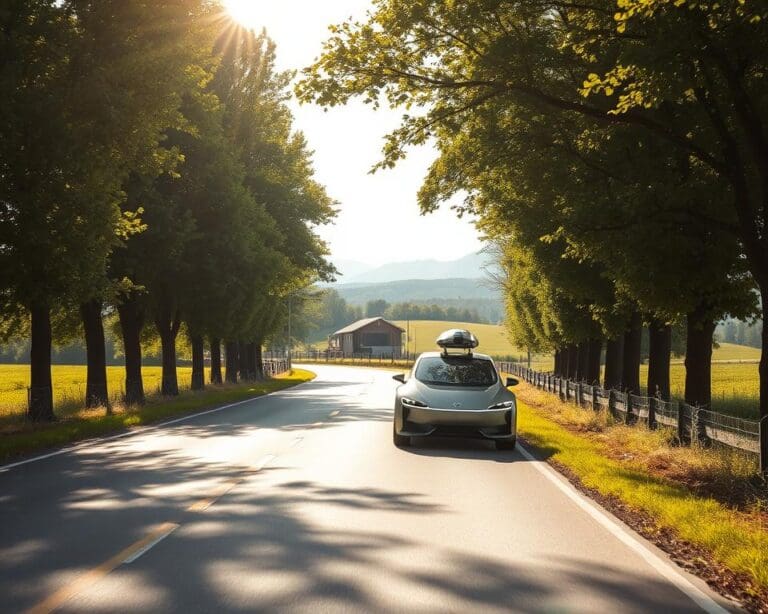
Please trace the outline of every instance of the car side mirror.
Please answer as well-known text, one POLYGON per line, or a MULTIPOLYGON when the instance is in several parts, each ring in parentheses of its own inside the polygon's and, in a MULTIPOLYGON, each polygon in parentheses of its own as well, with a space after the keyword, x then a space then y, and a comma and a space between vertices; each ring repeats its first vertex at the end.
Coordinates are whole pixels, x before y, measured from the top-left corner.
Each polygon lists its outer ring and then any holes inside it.
POLYGON ((506 386, 509 387, 517 386, 519 384, 519 380, 515 378, 511 377, 507 377, 506 380, 506 386))
POLYGON ((401 383, 405 383, 405 375, 403 374, 397 374, 392 377, 392 379, 401 383))

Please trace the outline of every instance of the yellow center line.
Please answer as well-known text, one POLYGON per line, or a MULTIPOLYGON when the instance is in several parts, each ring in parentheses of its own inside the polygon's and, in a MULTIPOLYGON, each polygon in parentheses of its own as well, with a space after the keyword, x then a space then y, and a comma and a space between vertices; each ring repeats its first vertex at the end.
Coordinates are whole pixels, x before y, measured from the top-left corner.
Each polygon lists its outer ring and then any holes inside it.
POLYGON ((162 538, 180 526, 174 523, 164 523, 143 538, 135 542, 106 561, 75 579, 74 581, 60 589, 27 611, 27 614, 46 614, 57 609, 73 597, 86 589, 110 573, 124 562, 155 542, 162 538))
POLYGON ((244 470, 240 476, 222 484, 212 493, 190 505, 186 510, 190 512, 201 512, 206 510, 222 497, 247 478, 258 473, 262 470, 274 460, 276 456, 270 454, 261 458, 257 464, 244 470))

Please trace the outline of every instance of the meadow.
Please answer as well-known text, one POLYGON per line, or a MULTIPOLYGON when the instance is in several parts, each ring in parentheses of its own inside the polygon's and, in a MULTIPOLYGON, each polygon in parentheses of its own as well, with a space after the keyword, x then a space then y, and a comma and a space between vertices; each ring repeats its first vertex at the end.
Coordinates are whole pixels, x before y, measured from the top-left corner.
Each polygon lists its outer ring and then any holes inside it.
MULTIPOLYGON (((758 363, 760 356, 760 349, 725 343, 721 343, 718 347, 713 349, 712 378, 712 406, 715 411, 752 419, 758 419, 759 383, 758 363)), ((676 398, 684 398, 685 380, 686 375, 683 357, 672 358, 670 373, 670 383, 672 396, 676 398)), ((531 365, 534 369, 545 371, 553 369, 552 357, 538 356, 533 359, 531 365)), ((647 382, 648 364, 641 364, 641 386, 647 382)))
MULTIPOLYGON (((86 383, 86 366, 53 365, 52 371, 54 394, 54 405, 60 415, 73 411, 77 411, 82 408, 86 383)), ((13 365, 5 364, 0 366, 0 417, 14 416, 26 413, 27 403, 27 392, 30 374, 28 365, 13 365)), ((117 402, 121 400, 124 390, 125 369, 120 366, 109 366, 107 370, 109 397, 117 402)), ((146 395, 159 393, 161 381, 161 366, 146 366, 142 370, 146 395)), ((180 366, 177 370, 180 389, 189 389, 191 385, 191 367, 180 366)))
POLYGON ((395 324, 409 331, 408 349, 411 354, 437 350, 435 341, 440 334, 448 329, 457 328, 470 330, 478 339, 480 343, 477 351, 494 356, 512 356, 516 358, 525 354, 524 350, 517 348, 509 341, 505 328, 499 325, 443 321, 394 321, 395 324))

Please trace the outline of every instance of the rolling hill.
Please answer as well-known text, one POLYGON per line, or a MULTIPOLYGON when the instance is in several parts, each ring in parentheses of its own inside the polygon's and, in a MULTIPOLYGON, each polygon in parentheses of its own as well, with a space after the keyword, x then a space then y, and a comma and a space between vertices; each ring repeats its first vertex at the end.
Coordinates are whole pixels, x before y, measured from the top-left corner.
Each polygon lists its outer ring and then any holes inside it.
POLYGON ((376 267, 355 261, 341 260, 335 263, 342 274, 338 281, 342 284, 383 283, 404 280, 438 280, 456 278, 480 279, 486 277, 484 269, 489 261, 489 257, 482 253, 471 253, 458 259, 450 261, 426 260, 395 262, 386 264, 376 267))
POLYGON ((415 279, 377 283, 339 284, 332 287, 350 304, 364 304, 370 300, 383 299, 389 302, 423 301, 433 299, 479 299, 501 301, 498 290, 491 287, 482 279, 459 278, 425 280, 415 279))

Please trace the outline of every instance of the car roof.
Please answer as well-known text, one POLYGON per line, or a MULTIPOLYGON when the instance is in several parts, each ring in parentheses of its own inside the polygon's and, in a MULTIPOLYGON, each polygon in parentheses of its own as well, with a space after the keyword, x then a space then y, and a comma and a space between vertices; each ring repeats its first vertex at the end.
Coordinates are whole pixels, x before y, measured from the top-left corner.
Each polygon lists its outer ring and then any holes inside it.
MULTIPOLYGON (((433 351, 421 353, 418 357, 418 359, 425 357, 442 357, 444 356, 443 352, 433 351)), ((492 361, 492 358, 488 355, 473 352, 470 357, 474 358, 492 361)), ((460 354, 449 354, 448 357, 455 357, 460 358, 466 355, 460 354)))

